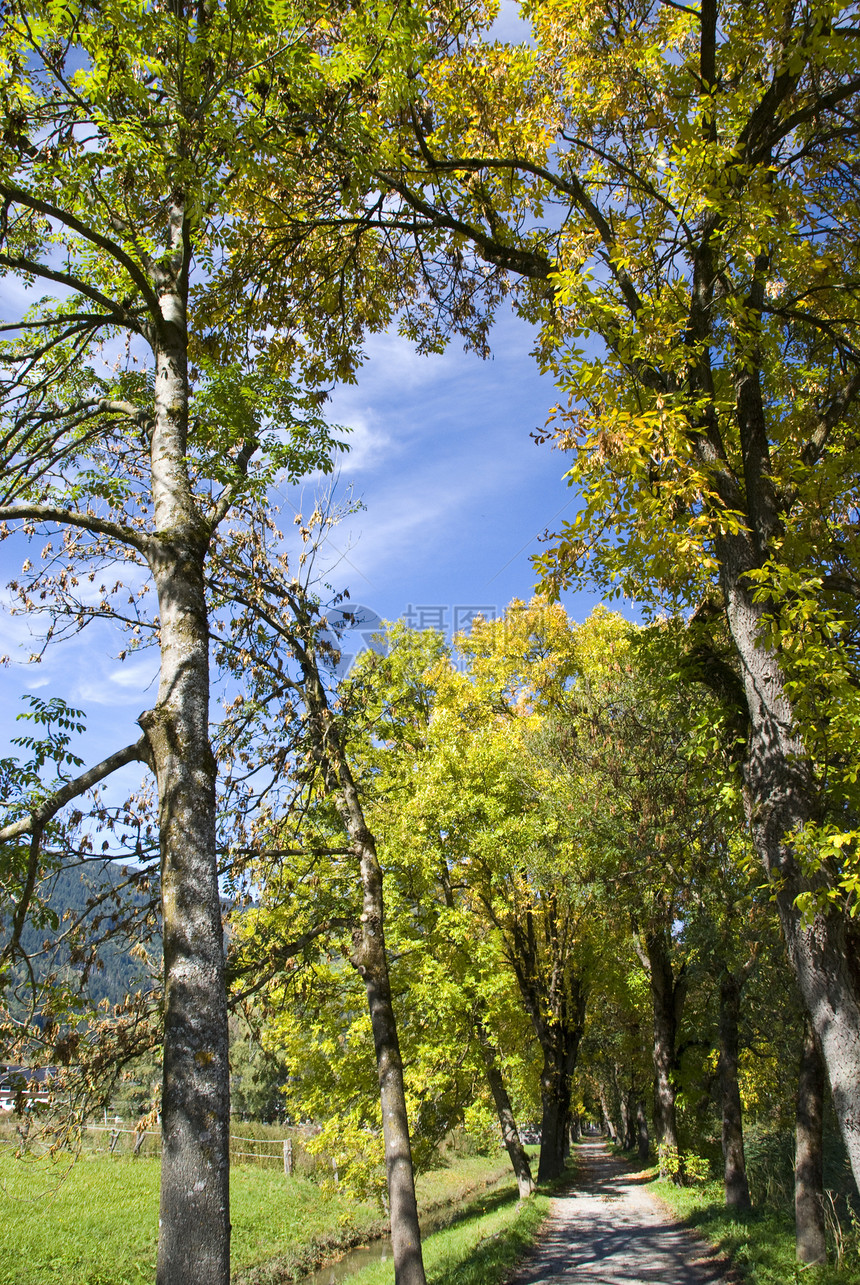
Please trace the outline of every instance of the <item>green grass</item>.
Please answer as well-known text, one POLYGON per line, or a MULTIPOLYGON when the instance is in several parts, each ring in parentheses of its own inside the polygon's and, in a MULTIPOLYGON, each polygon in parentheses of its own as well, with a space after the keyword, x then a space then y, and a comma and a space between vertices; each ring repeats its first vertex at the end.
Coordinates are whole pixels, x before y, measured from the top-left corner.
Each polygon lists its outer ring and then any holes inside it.
MULTIPOLYGON (((156 1158, 133 1160, 102 1155, 84 1156, 70 1166, 68 1156, 58 1162, 17 1160, 5 1151, 0 1156, 0 1285, 140 1285, 154 1278, 160 1163, 156 1158)), ((273 1278, 271 1271, 253 1270, 269 1263, 280 1280, 311 1269, 321 1258, 380 1233, 385 1225, 378 1205, 362 1204, 324 1193, 308 1179, 285 1177, 281 1171, 255 1166, 234 1166, 231 1176, 232 1255, 234 1271, 243 1280, 273 1278)), ((419 1199, 424 1210, 446 1202, 457 1202, 505 1173, 507 1159, 467 1157, 419 1180, 419 1199)))
POLYGON ((654 1181, 648 1189, 668 1204, 676 1216, 727 1255, 749 1285, 788 1285, 792 1282, 802 1282, 806 1285, 860 1285, 860 1260, 855 1239, 847 1234, 851 1228, 843 1228, 847 1241, 841 1269, 833 1261, 826 1267, 804 1267, 796 1263, 793 1210, 777 1211, 766 1207, 741 1215, 729 1213, 725 1208, 722 1183, 712 1182, 699 1187, 680 1188, 667 1181, 654 1181))
MULTIPOLYGON (((509 1189, 473 1203, 466 1216, 455 1225, 424 1238, 423 1253, 429 1285, 496 1285, 531 1246, 548 1212, 549 1197, 541 1192, 525 1203, 518 1203, 515 1187, 511 1182, 509 1189)), ((394 1279, 393 1266, 390 1259, 385 1263, 376 1264, 348 1277, 348 1285, 391 1285, 394 1279)))

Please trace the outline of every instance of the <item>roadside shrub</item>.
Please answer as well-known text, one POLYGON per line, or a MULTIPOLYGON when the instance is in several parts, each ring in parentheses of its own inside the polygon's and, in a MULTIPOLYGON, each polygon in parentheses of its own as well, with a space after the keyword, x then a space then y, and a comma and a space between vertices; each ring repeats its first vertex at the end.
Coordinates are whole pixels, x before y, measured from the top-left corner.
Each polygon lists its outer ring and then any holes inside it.
POLYGON ((660 1176, 678 1185, 698 1185, 707 1182, 711 1175, 711 1165, 708 1159, 690 1151, 680 1153, 676 1147, 661 1144, 658 1150, 658 1157, 660 1176))

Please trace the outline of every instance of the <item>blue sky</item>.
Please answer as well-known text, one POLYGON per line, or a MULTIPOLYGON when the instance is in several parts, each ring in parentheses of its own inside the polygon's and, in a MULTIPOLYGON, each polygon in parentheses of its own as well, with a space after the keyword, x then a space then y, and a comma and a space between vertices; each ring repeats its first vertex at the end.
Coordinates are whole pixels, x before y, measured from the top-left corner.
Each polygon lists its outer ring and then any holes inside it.
MULTIPOLYGON (((557 396, 551 380, 540 377, 529 354, 531 329, 510 315, 495 328, 492 359, 484 361, 452 344, 443 355, 420 356, 396 333, 372 338, 357 385, 336 389, 331 408, 332 420, 351 426, 349 454, 343 459, 337 490, 345 493, 348 484, 367 507, 335 532, 333 579, 349 587, 352 598, 390 619, 407 615, 418 628, 440 622, 446 629, 468 618, 468 610, 480 607, 498 613, 514 596, 529 597, 535 580, 529 557, 538 550, 543 529, 575 511, 575 494, 562 479, 566 459, 547 446, 538 447, 529 435, 543 425, 557 396)), ((295 490, 285 498, 302 507, 295 490)))
MULTIPOLYGON (((551 379, 540 377, 529 353, 532 341, 530 327, 507 314, 494 329, 492 359, 484 361, 453 343, 443 355, 421 356, 396 332, 371 337, 357 384, 336 388, 329 409, 331 421, 351 427, 349 452, 341 458, 336 495, 345 498, 350 489, 366 506, 338 527, 330 543, 329 583, 349 591, 351 600, 386 620, 405 616, 418 627, 467 625, 470 612, 499 613, 513 597, 530 597, 535 579, 530 557, 538 550, 541 531, 575 512, 575 493, 564 483, 565 456, 530 439, 530 433, 543 424, 556 396, 551 379)), ((4 614, 0 622, 0 648, 13 660, 0 679, 0 705, 8 738, 23 693, 35 691, 42 697, 59 695, 88 714, 87 758, 99 757, 136 737, 135 717, 152 703, 158 656, 152 650, 116 660, 124 637, 105 623, 94 623, 79 637, 52 646, 39 666, 24 663, 33 648, 30 621, 4 614)), ((318 482, 282 491, 282 527, 291 531, 294 508, 311 511, 318 482)), ((18 573, 25 550, 18 539, 0 545, 0 565, 4 582, 18 573)), ((571 614, 582 620, 596 600, 582 594, 566 602, 571 614)))

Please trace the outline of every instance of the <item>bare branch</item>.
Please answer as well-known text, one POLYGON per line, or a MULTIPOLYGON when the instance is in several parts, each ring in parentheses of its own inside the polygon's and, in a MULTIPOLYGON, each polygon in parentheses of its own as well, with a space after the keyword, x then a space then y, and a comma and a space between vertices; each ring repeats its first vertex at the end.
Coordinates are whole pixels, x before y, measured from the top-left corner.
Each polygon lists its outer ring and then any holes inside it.
POLYGON ((130 545, 146 556, 152 544, 150 537, 114 522, 99 518, 94 515, 47 505, 33 504, 16 504, 12 505, 0 505, 0 521, 32 520, 42 522, 49 522, 76 527, 106 536, 121 543, 130 545))
POLYGON ((142 736, 135 742, 114 753, 73 780, 65 784, 25 816, 0 829, 0 843, 8 842, 28 834, 32 835, 43 829, 62 807, 100 782, 125 765, 137 761, 150 765, 150 754, 146 737, 142 736))

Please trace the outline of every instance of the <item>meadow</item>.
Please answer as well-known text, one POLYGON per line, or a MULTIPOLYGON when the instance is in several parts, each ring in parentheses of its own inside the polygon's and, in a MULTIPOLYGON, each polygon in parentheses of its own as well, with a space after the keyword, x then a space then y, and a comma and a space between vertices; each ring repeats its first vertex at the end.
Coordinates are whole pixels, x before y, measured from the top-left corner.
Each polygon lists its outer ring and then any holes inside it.
MULTIPOLYGON (((56 1158, 27 1156, 18 1160, 7 1150, 0 1154, 0 1285, 140 1285, 154 1278, 160 1160, 155 1157, 84 1153, 74 1161, 67 1151, 56 1158)), ((276 1165, 236 1164, 231 1173, 232 1254, 234 1279, 242 1282, 298 1279, 325 1258, 385 1233, 386 1221, 378 1203, 356 1202, 303 1176, 288 1177, 276 1165)), ((474 1225, 473 1245, 517 1222, 516 1194, 506 1155, 454 1157, 449 1165, 418 1178, 419 1202, 423 1213, 449 1205, 461 1210, 475 1199, 474 1216, 438 1235, 467 1243, 462 1227, 474 1225), (482 1209, 480 1193, 491 1190, 482 1209)), ((531 1226, 536 1218, 533 1212, 523 1225, 531 1226)))

